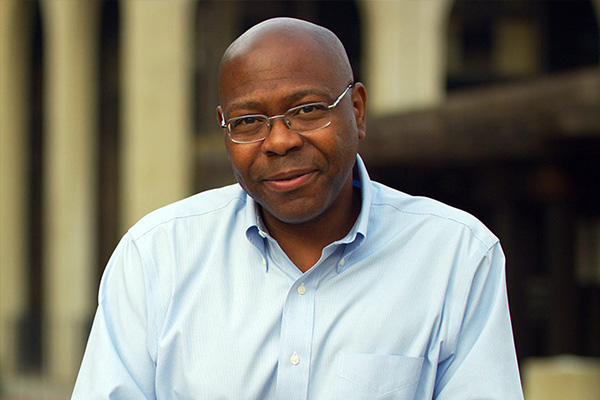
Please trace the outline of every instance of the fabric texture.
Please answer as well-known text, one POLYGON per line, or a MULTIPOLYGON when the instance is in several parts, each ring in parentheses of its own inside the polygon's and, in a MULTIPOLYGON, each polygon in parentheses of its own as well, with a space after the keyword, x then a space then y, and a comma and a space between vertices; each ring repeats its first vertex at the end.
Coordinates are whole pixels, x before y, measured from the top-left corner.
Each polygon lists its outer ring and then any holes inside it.
POLYGON ((361 158, 356 157, 363 204, 358 220, 346 237, 325 247, 319 262, 303 275, 294 265, 262 226, 255 203, 237 184, 201 193, 153 212, 132 227, 118 245, 105 270, 99 290, 99 304, 72 399, 440 399, 522 399, 505 286, 504 257, 497 238, 486 227, 469 214, 427 198, 413 197, 370 180, 361 158))

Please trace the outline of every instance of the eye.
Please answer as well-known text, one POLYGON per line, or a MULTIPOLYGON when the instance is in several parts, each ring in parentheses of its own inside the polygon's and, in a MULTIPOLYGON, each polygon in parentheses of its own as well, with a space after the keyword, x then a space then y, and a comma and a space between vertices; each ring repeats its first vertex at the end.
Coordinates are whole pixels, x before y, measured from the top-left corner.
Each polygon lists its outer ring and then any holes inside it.
POLYGON ((322 111, 326 110, 328 105, 325 103, 311 103, 299 106, 292 109, 290 113, 292 117, 297 117, 310 116, 323 113, 322 111))
POLYGON ((303 113, 307 114, 315 111, 316 107, 315 105, 311 104, 303 106, 298 110, 298 113, 303 113))
POLYGON ((259 121, 257 117, 253 116, 247 116, 245 117, 240 117, 239 119, 235 119, 232 123, 233 127, 246 126, 258 123, 259 121))

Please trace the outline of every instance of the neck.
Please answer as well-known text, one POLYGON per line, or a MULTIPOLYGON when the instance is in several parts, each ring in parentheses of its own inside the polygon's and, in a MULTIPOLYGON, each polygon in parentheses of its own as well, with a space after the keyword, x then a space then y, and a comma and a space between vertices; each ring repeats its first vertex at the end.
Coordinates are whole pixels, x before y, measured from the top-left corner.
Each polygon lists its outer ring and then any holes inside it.
POLYGON ((323 248, 335 241, 344 238, 352 228, 360 212, 361 204, 361 196, 360 189, 352 187, 350 192, 336 201, 330 208, 316 218, 303 223, 293 224, 282 222, 267 212, 261 209, 263 220, 271 236, 276 240, 282 249, 299 270, 306 272, 320 259, 323 248))

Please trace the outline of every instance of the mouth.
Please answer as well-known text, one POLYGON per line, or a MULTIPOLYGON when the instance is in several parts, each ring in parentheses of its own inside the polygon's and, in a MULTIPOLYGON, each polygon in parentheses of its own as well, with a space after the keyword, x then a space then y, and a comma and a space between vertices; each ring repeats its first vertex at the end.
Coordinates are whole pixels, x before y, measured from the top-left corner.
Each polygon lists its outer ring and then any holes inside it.
POLYGON ((273 191, 284 192, 296 190, 301 188, 311 182, 316 177, 318 172, 314 170, 304 170, 302 171, 294 171, 286 172, 274 175, 268 178, 263 181, 266 186, 273 191))

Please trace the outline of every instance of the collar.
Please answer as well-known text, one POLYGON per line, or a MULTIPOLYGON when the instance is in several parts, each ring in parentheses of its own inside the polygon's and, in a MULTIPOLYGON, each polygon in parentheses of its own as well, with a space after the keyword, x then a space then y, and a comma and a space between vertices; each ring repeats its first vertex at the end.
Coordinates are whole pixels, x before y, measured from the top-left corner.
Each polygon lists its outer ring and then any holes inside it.
POLYGON ((362 234, 363 238, 367 236, 368 223, 372 201, 372 188, 371 181, 362 158, 357 153, 357 159, 354 168, 354 173, 353 171, 355 186, 361 189, 361 197, 362 201, 360 213, 354 226, 350 233, 362 234))

